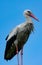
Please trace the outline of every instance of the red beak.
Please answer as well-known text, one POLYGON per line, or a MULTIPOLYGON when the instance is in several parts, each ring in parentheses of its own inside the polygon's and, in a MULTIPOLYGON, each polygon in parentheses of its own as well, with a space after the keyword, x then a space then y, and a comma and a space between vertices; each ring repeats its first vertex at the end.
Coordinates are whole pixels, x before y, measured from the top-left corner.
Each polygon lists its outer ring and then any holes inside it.
POLYGON ((39 20, 32 14, 30 14, 30 18, 31 17, 38 21, 39 23, 39 20))

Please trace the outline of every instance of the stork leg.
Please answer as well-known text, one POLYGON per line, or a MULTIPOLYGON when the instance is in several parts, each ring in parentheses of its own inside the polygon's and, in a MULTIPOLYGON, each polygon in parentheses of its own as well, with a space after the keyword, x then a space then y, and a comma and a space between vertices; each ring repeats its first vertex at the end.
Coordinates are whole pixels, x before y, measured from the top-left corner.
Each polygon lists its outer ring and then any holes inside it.
POLYGON ((18 65, 19 65, 19 57, 18 50, 18 46, 16 44, 16 51, 17 57, 18 65))
POLYGON ((21 50, 21 65, 23 65, 23 47, 21 50))

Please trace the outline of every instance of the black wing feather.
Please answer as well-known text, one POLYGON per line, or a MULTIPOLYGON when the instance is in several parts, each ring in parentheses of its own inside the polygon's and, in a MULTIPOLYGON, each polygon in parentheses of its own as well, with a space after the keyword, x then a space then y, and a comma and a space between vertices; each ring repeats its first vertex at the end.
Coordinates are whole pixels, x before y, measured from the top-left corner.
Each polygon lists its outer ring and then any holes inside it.
POLYGON ((9 36, 8 34, 5 40, 7 40, 9 36))
POLYGON ((9 60, 16 54, 15 48, 16 50, 15 44, 13 42, 16 40, 17 35, 14 35, 12 38, 7 41, 5 52, 4 59, 9 60), (12 46, 12 50, 11 48, 12 46), (13 44, 13 47, 12 45, 13 44))

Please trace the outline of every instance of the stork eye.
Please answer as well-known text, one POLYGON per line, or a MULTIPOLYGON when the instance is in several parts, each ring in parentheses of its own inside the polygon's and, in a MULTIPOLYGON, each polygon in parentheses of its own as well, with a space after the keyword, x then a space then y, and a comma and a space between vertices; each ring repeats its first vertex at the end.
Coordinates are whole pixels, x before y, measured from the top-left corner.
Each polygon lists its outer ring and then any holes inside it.
POLYGON ((30 14, 32 13, 30 11, 26 11, 30 14))

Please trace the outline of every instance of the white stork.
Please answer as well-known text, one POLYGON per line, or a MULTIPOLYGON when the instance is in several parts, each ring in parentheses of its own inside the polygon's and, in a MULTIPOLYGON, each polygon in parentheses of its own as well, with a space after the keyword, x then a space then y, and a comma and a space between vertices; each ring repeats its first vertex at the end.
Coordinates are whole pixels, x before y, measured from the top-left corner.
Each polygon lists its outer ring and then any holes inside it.
POLYGON ((30 10, 26 10, 25 9, 24 14, 26 18, 26 21, 23 23, 19 25, 14 29, 9 33, 11 34, 8 34, 7 38, 6 36, 6 44, 7 42, 5 52, 4 59, 8 60, 12 59, 17 53, 18 65, 19 65, 19 61, 18 54, 20 50, 21 52, 21 65, 22 65, 22 59, 23 51, 23 47, 27 40, 28 40, 29 36, 33 30, 34 28, 33 23, 31 17, 38 21, 39 21, 32 13, 30 10))

